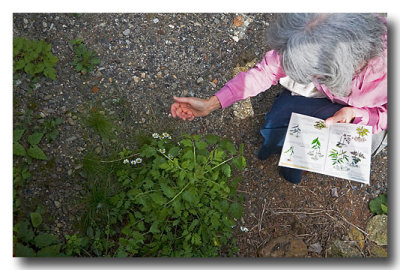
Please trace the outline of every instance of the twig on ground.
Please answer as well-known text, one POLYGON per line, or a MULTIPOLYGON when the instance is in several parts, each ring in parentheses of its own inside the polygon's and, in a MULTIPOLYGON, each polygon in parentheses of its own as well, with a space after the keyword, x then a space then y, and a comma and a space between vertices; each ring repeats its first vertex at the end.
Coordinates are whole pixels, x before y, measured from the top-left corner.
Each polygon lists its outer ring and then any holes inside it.
POLYGON ((260 238, 262 239, 261 234, 261 226, 263 218, 263 217, 265 210, 266 203, 264 199, 263 209, 258 223, 258 233, 260 238))

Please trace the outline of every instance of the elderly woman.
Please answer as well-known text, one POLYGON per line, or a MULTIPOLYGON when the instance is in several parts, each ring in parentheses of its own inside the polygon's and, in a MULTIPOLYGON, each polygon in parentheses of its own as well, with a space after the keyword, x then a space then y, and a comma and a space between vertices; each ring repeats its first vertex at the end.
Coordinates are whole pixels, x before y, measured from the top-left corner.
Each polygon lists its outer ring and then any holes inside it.
MULTIPOLYGON (((265 160, 271 155, 281 151, 291 115, 294 112, 324 119, 327 125, 338 122, 362 124, 372 126, 373 132, 373 151, 378 151, 383 141, 386 141, 385 131, 387 127, 387 52, 386 45, 387 29, 385 19, 372 14, 338 14, 285 14, 280 17, 276 24, 272 26, 267 34, 267 39, 272 50, 267 52, 261 62, 247 72, 241 72, 214 95, 207 99, 191 97, 175 97, 171 109, 172 116, 191 121, 196 117, 206 116, 218 108, 224 109, 239 100, 254 96, 268 89, 279 82, 286 88, 275 100, 271 110, 266 114, 265 123, 260 130, 264 140, 258 155, 258 159, 265 160)), ((281 173, 286 180, 296 184, 300 182, 302 177, 302 170, 281 167, 281 173)))

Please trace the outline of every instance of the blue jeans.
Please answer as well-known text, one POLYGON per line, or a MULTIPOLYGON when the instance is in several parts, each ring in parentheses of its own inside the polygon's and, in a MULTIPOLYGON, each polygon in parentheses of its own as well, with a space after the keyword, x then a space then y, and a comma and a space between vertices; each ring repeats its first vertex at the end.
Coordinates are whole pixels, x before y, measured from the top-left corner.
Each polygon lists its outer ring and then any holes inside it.
MULTIPOLYGON (((328 99, 322 98, 308 98, 301 96, 292 96, 290 91, 284 90, 281 94, 277 96, 271 109, 265 116, 265 122, 260 131, 263 138, 263 143, 259 151, 258 156, 259 160, 265 160, 273 154, 281 153, 292 111, 293 112, 319 118, 324 119, 331 117, 344 106, 339 104, 333 103, 328 99)), ((281 167, 281 172, 284 178, 290 182, 296 184, 300 183, 303 171, 301 170, 284 167, 281 167)))

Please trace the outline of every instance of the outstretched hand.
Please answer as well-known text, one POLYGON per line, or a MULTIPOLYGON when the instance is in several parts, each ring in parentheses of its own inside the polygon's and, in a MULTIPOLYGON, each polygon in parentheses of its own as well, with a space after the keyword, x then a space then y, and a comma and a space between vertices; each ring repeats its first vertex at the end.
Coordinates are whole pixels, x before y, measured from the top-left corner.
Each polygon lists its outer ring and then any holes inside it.
POLYGON ((183 120, 187 120, 192 121, 196 117, 202 117, 207 115, 216 109, 221 107, 221 106, 217 98, 214 96, 209 99, 204 99, 192 97, 174 97, 174 102, 171 106, 171 113, 174 118, 178 117, 183 120))

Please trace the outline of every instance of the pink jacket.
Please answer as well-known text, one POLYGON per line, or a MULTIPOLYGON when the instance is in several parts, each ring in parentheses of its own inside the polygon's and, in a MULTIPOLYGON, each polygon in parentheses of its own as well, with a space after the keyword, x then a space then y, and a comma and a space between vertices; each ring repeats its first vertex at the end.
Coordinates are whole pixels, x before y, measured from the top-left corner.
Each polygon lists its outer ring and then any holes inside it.
MULTIPOLYGON (((332 102, 351 106, 356 108, 356 117, 352 123, 368 125, 373 127, 373 133, 377 133, 388 128, 387 127, 387 50, 385 50, 382 56, 376 57, 370 60, 367 65, 353 78, 351 95, 347 97, 337 97, 332 94, 326 86, 315 83, 316 88, 327 96, 332 102)), ((263 60, 254 67, 246 72, 241 72, 234 78, 228 82, 215 94, 219 100, 224 109, 239 100, 254 96, 268 89, 279 82, 279 79, 286 76, 281 64, 281 56, 275 51, 272 50, 267 52, 263 60)))

